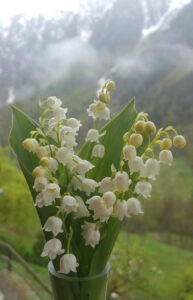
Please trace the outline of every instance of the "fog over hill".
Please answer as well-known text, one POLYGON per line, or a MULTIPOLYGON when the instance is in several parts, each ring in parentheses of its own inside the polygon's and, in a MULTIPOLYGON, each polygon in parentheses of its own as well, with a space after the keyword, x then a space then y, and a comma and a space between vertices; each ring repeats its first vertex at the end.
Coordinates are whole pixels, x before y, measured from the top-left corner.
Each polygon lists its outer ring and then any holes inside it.
POLYGON ((68 95, 75 86, 78 90, 83 84, 97 87, 96 83, 110 77, 117 80, 121 87, 125 86, 126 90, 122 88, 121 98, 125 99, 134 95, 146 98, 152 97, 152 93, 157 96, 163 96, 163 88, 166 93, 169 88, 185 78, 191 78, 193 70, 193 43, 191 30, 193 21, 193 3, 189 0, 162 0, 158 1, 148 0, 138 0, 134 1, 122 0, 110 0, 104 7, 104 1, 93 2, 81 8, 79 12, 62 12, 54 18, 48 19, 42 15, 28 19, 21 15, 14 16, 7 27, 1 22, 0 29, 0 102, 1 106, 11 103, 18 99, 26 99, 42 91, 40 94, 46 97, 52 86, 53 92, 57 91, 57 96, 63 96, 67 91, 68 95))

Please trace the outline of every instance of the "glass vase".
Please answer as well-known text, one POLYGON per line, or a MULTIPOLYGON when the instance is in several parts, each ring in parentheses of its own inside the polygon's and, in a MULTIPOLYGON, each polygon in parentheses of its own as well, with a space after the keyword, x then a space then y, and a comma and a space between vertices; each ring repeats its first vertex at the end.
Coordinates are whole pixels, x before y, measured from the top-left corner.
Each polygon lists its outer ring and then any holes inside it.
POLYGON ((107 288, 108 277, 108 273, 110 268, 110 264, 108 262, 105 268, 102 272, 96 275, 88 277, 70 277, 56 272, 52 262, 50 261, 48 265, 48 269, 51 281, 53 293, 53 300, 106 300, 107 288))

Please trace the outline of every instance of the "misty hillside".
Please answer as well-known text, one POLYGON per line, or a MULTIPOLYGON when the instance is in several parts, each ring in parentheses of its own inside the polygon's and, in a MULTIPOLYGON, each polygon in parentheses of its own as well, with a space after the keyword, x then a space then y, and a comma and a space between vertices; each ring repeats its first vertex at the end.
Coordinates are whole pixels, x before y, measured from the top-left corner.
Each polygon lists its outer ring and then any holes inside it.
MULTIPOLYGON (((37 99, 53 95, 60 97, 70 106, 76 114, 81 107, 85 107, 94 96, 99 84, 106 79, 110 78, 116 81, 118 87, 114 97, 119 103, 115 104, 115 111, 118 104, 122 105, 135 95, 138 100, 137 106, 148 111, 154 119, 160 124, 166 123, 179 124, 186 127, 187 132, 193 116, 193 41, 192 36, 193 2, 182 4, 182 0, 175 6, 171 4, 178 1, 167 0, 163 1, 143 0, 130 1, 126 0, 111 1, 106 5, 100 1, 98 5, 88 7, 78 15, 71 12, 65 12, 50 21, 42 16, 26 21, 23 16, 15 16, 8 27, 0 26, 0 100, 2 115, 1 119, 3 123, 0 134, 2 136, 8 128, 5 124, 7 120, 6 105, 15 101, 26 100, 23 104, 28 112, 36 114, 37 99)), ((4 137, 0 139, 4 142, 4 137)))

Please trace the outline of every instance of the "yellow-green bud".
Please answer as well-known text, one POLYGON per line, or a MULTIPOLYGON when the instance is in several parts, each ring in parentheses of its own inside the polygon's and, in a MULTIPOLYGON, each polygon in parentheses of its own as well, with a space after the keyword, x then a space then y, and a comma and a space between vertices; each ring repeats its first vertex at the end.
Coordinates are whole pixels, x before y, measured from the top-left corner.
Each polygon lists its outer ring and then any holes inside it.
POLYGON ((154 123, 150 121, 147 121, 145 124, 145 126, 144 130, 146 133, 146 134, 150 135, 154 135, 156 132, 156 127, 154 123))
POLYGON ((109 103, 110 102, 110 98, 108 94, 106 93, 100 92, 98 97, 99 101, 100 101, 104 103, 109 103))
POLYGON ((22 144, 23 148, 28 151, 31 152, 35 153, 36 152, 38 147, 39 147, 38 143, 36 139, 28 138, 26 139, 22 142, 22 144))
POLYGON ((105 109, 106 105, 106 104, 100 101, 97 101, 96 106, 96 110, 99 111, 103 111, 105 109))
POLYGON ((181 135, 178 135, 174 137, 173 142, 174 146, 181 149, 185 147, 186 145, 186 141, 185 137, 181 135))
POLYGON ((167 150, 171 148, 172 146, 172 142, 170 138, 165 138, 161 141, 160 146, 160 148, 163 150, 167 150))
POLYGON ((42 157, 40 161, 40 165, 44 167, 47 167, 49 164, 49 158, 47 157, 42 157))
POLYGON ((116 88, 116 83, 113 81, 108 81, 106 85, 106 87, 109 92, 113 92, 116 88))
POLYGON ((32 175, 35 177, 45 177, 47 174, 48 173, 46 169, 41 166, 38 166, 33 170, 32 175))
POLYGON ((123 135, 123 139, 124 143, 127 143, 129 139, 130 135, 129 132, 127 132, 123 135))
POLYGON ((44 157, 48 155, 48 153, 45 147, 43 146, 41 146, 37 148, 36 152, 36 156, 37 154, 38 158, 42 159, 40 158, 44 157))
POLYGON ((140 120, 136 122, 134 126, 134 128, 137 134, 138 133, 143 133, 144 131, 145 125, 145 121, 141 120, 140 120))
POLYGON ((130 135, 129 141, 130 145, 132 145, 136 148, 137 148, 142 145, 143 141, 143 139, 142 135, 137 133, 134 133, 130 135))

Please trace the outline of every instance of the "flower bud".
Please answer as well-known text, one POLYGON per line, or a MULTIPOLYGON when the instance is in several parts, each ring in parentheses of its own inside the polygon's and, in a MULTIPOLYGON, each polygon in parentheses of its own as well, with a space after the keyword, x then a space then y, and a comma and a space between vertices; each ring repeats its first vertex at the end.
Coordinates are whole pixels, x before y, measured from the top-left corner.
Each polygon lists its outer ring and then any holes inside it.
POLYGON ((49 158, 47 157, 42 157, 40 161, 40 165, 43 167, 48 167, 49 163, 49 158))
POLYGON ((171 148, 172 146, 172 142, 170 138, 165 138, 161 141, 160 146, 160 148, 163 150, 167 150, 171 148))
POLYGON ((23 148, 28 151, 34 153, 35 153, 37 149, 39 146, 39 145, 36 139, 28 138, 26 139, 22 142, 22 144, 23 148))
POLYGON ((144 131, 145 125, 145 121, 141 120, 139 120, 139 122, 138 120, 134 126, 134 130, 135 128, 136 133, 143 133, 144 131))
POLYGON ((48 153, 45 147, 43 146, 41 146, 37 148, 36 153, 37 157, 41 159, 43 157, 47 156, 48 154, 48 153))
POLYGON ((106 93, 100 92, 98 96, 99 101, 103 102, 104 103, 109 103, 110 102, 110 98, 108 94, 106 93))
POLYGON ((100 112, 100 111, 104 111, 105 107, 106 109, 106 104, 101 101, 97 101, 96 104, 96 110, 100 112))
POLYGON ((38 166, 33 170, 32 175, 35 177, 46 177, 47 173, 48 173, 46 169, 41 166, 38 166))
POLYGON ((150 135, 154 135, 156 132, 156 127, 154 123, 150 121, 149 121, 145 123, 145 128, 144 129, 146 133, 146 134, 150 135))
POLYGON ((174 146, 181 149, 185 147, 186 145, 186 141, 185 137, 181 135, 178 135, 174 137, 173 142, 174 146))
POLYGON ((108 81, 106 85, 106 87, 109 92, 113 92, 116 88, 116 83, 113 81, 108 81))
POLYGON ((143 139, 142 135, 137 133, 134 133, 130 135, 129 141, 130 145, 132 145, 136 148, 137 148, 142 145, 143 141, 143 139))

